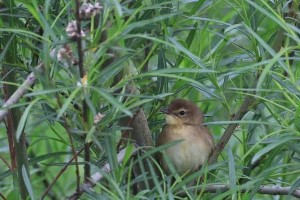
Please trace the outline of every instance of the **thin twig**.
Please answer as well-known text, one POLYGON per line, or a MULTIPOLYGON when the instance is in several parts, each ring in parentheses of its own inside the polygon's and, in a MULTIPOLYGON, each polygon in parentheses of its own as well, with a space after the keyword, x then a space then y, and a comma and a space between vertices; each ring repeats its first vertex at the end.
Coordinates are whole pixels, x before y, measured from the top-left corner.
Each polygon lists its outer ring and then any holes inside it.
MULTIPOLYGON (((296 189, 293 191, 291 191, 291 187, 287 187, 271 186, 261 185, 257 191, 257 193, 263 194, 276 195, 292 195, 295 197, 300 198, 300 189, 296 189)), ((204 192, 210 193, 223 192, 228 191, 230 188, 230 186, 226 185, 209 185, 204 188, 204 192)), ((238 190, 238 192, 245 193, 251 191, 251 188, 248 188, 244 189, 238 190)))
MULTIPOLYGON (((237 123, 231 123, 233 124, 229 124, 221 138, 217 145, 214 148, 214 150, 208 161, 211 165, 212 164, 216 162, 219 155, 222 151, 226 145, 233 134, 236 128, 239 124, 237 123)), ((245 113, 247 112, 254 101, 254 95, 247 95, 244 100, 240 108, 236 113, 233 119, 233 121, 237 121, 241 120, 245 113)), ((252 88, 255 88, 258 79, 257 78, 252 88)))
MULTIPOLYGON (((295 197, 300 198, 300 189, 296 189, 293 191, 290 190, 293 188, 289 187, 269 186, 263 185, 258 188, 257 193, 263 194, 276 195, 292 195, 295 197)), ((90 188, 94 187, 96 182, 98 182, 104 177, 100 172, 96 172, 95 174, 91 176, 92 181, 81 186, 79 192, 76 192, 67 198, 69 200, 75 200, 79 198, 82 194, 86 188, 90 188)), ((230 190, 230 186, 226 185, 218 184, 214 185, 211 185, 203 187, 204 192, 209 193, 224 192, 230 190)), ((125 148, 118 153, 117 158, 117 162, 120 163, 123 161, 126 152, 126 148, 125 148)), ((103 166, 101 171, 108 173, 111 171, 110 165, 108 163, 103 166)), ((245 193, 251 191, 251 187, 246 189, 240 189, 239 192, 245 193)), ((137 148, 134 148, 131 155, 132 156, 136 154, 138 150, 137 148)))
MULTIPOLYGON (((73 157, 60 171, 55 177, 54 179, 47 188, 43 194, 41 198, 42 199, 44 199, 51 189, 56 182, 65 171, 68 167, 73 161, 75 158, 75 156, 73 156, 73 157)), ((76 153, 76 157, 77 156, 85 149, 82 148, 81 150, 76 153)))
POLYGON ((0 159, 5 163, 8 168, 12 171, 12 168, 6 160, 1 156, 0 155, 0 159))
POLYGON ((4 200, 6 200, 5 196, 0 192, 0 197, 4 200))
MULTIPOLYGON (((8 112, 9 108, 6 108, 12 105, 13 105, 19 101, 19 100, 26 92, 34 83, 36 79, 34 72, 33 72, 29 74, 29 75, 23 83, 13 94, 5 103, 2 107, 2 110, 0 110, 0 121, 2 121, 4 119, 8 112)), ((43 67, 43 62, 36 67, 37 72, 38 71, 42 71, 43 67)))
MULTIPOLYGON (((80 175, 79 170, 78 157, 75 148, 73 140, 72 135, 69 124, 68 123, 67 119, 65 115, 63 115, 63 122, 62 124, 65 129, 67 132, 70 142, 71 149, 74 157, 75 162, 76 174, 76 191, 79 191, 80 183, 80 175)), ((60 96, 57 94, 56 93, 57 102, 60 108, 62 107, 62 102, 61 104, 60 96)))

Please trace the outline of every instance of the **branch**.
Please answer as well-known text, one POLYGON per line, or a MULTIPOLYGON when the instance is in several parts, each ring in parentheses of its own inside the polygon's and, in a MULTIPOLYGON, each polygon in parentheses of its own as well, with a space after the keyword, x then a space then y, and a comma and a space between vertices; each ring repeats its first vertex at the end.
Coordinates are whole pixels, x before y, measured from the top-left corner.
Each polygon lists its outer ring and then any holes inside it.
MULTIPOLYGON (((287 187, 271 186, 266 186, 262 185, 264 186, 260 186, 257 192, 258 193, 262 194, 277 195, 292 195, 295 197, 300 198, 300 189, 297 189, 291 192, 291 187, 287 187)), ((206 186, 203 191, 209 193, 224 192, 230 189, 231 188, 227 185, 209 185, 211 186, 206 186)), ((249 188, 245 189, 242 189, 238 191, 244 193, 245 193, 249 191, 249 188)))
POLYGON ((43 200, 49 192, 53 186, 59 178, 65 171, 68 167, 68 166, 72 164, 73 161, 76 157, 77 156, 85 149, 82 148, 81 150, 76 153, 76 155, 74 155, 72 159, 65 165, 55 177, 53 181, 51 183, 47 188, 43 194, 41 198, 43 200))
POLYGON ((0 158, 9 169, 11 172, 12 170, 12 168, 6 160, 1 156, 0 157, 0 158))
MULTIPOLYGON (((63 115, 62 118, 63 118, 62 125, 65 129, 69 138, 70 144, 71 149, 74 157, 75 163, 76 182, 77 190, 78 192, 80 185, 80 174, 79 169, 78 156, 76 152, 75 146, 73 141, 72 132, 67 118, 66 115, 63 115)), ((56 95, 57 103, 60 109, 62 108, 62 103, 59 95, 56 92, 56 95)))
MULTIPOLYGON (((212 164, 216 162, 219 155, 222 151, 226 145, 233 134, 235 130, 238 125, 238 123, 234 123, 229 125, 228 126, 224 133, 219 142, 214 148, 213 152, 209 159, 208 164, 212 164)), ((253 92, 249 92, 249 93, 245 98, 240 108, 233 118, 233 121, 240 121, 249 108, 253 103, 255 99, 254 96, 257 93, 253 92)), ((284 39, 284 30, 280 29, 280 32, 277 36, 277 41, 275 41, 273 45, 273 49, 277 52, 279 51, 282 45, 282 43, 284 39)), ((258 70, 256 77, 256 78, 251 88, 256 89, 258 80, 259 80, 260 76, 260 72, 258 70)), ((270 55, 267 56, 270 57, 270 55)))
MULTIPOLYGON (((78 37, 76 37, 77 42, 78 60, 78 64, 80 76, 81 80, 83 80, 85 75, 84 64, 83 65, 84 59, 84 54, 82 46, 82 36, 81 31, 82 33, 81 24, 81 19, 82 21, 80 10, 81 5, 81 1, 80 0, 76 0, 76 15, 77 33, 78 37)), ((84 162, 85 160, 84 169, 84 181, 87 182, 90 177, 90 143, 85 143, 84 146, 84 162)), ((88 108, 87 104, 85 100, 83 100, 82 103, 82 115, 84 132, 88 130, 87 126, 88 122, 88 108)), ((82 84, 86 84, 83 81, 82 84)), ((78 190, 79 188, 79 182, 78 184, 78 190)))
POLYGON ((0 192, 0 196, 3 200, 7 200, 4 195, 0 192))
MULTIPOLYGON (((1 121, 5 118, 8 113, 9 108, 5 109, 5 108, 10 106, 13 105, 18 102, 21 97, 27 92, 28 88, 30 88, 34 83, 36 79, 34 72, 31 72, 24 82, 23 83, 13 94, 5 103, 2 107, 2 110, 0 110, 0 121, 1 121)), ((43 69, 43 63, 40 63, 36 68, 37 71, 42 71, 43 69)))
MULTIPOLYGON (((97 181, 98 183, 104 176, 99 172, 97 172, 91 176, 91 181, 84 184, 80 187, 79 191, 77 191, 67 198, 67 200, 75 200, 79 198, 86 189, 87 188, 91 188, 95 186, 97 181)), ((126 151, 127 148, 123 148, 117 155, 117 161, 119 165, 124 159, 126 151)), ((100 169, 105 173, 109 173, 111 170, 111 168, 109 164, 107 163, 100 169)), ((131 155, 132 156, 136 154, 138 150, 136 147, 134 147, 132 152, 131 155)))
MULTIPOLYGON (((214 148, 213 152, 209 159, 208 163, 211 164, 212 164, 216 162, 219 155, 222 151, 226 145, 233 134, 235 130, 238 125, 238 123, 232 123, 234 124, 229 124, 221 138, 219 142, 214 148)), ((242 118, 254 101, 254 96, 252 95, 247 95, 244 100, 240 108, 236 113, 233 119, 233 121, 240 121, 242 118)), ((252 88, 255 88, 257 83, 258 78, 257 78, 252 88)))

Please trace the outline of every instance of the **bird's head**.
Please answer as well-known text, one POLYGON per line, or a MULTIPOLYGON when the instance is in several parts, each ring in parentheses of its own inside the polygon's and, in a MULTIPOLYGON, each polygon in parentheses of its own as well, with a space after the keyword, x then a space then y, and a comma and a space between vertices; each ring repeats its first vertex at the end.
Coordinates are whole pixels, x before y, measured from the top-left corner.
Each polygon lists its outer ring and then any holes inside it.
POLYGON ((197 124, 202 125, 203 123, 203 118, 204 118, 203 114, 200 110, 192 101, 181 99, 176 99, 171 102, 167 108, 160 109, 162 110, 160 111, 166 114, 166 123, 169 124, 192 124, 196 125, 197 124))

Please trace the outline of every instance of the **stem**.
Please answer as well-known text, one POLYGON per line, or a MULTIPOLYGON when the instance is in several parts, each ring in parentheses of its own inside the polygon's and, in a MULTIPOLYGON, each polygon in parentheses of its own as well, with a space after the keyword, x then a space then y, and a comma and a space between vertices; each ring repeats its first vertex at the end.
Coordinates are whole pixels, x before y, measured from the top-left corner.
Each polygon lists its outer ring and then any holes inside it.
MULTIPOLYGON (((41 198, 43 200, 49 192, 53 186, 60 177, 63 174, 73 161, 84 149, 82 149, 75 154, 77 155, 74 155, 72 159, 65 165, 55 177, 54 179, 43 194, 41 198)), ((78 189, 77 193, 79 191, 78 189)))
MULTIPOLYGON (((78 158, 77 154, 78 155, 75 149, 73 140, 71 131, 69 127, 70 127, 67 121, 67 119, 65 115, 63 115, 63 122, 62 124, 65 129, 67 132, 70 142, 71 149, 74 157, 75 162, 76 174, 76 191, 79 192, 80 186, 80 176, 79 169, 78 158)), ((57 94, 56 96, 58 104, 61 109, 62 105, 59 95, 57 94)))
MULTIPOLYGON (((15 108, 5 112, 8 114, 7 119, 7 128, 8 140, 9 144, 12 167, 11 166, 13 176, 14 184, 15 189, 20 193, 20 196, 23 200, 27 199, 28 194, 22 171, 22 166, 27 170, 28 178, 29 176, 28 169, 27 154, 25 133, 23 131, 18 142, 17 143, 16 136, 16 132, 20 119, 21 113, 20 108, 15 108)), ((15 35, 8 35, 4 34, 2 39, 4 41, 8 41, 4 49, 6 49, 3 53, 3 62, 1 63, 8 63, 12 66, 16 65, 18 60, 17 55, 17 41, 15 35)), ((16 77, 18 72, 8 65, 3 64, 2 67, 3 82, 17 83, 16 77)), ((4 95, 6 102, 12 96, 17 89, 15 86, 8 84, 3 84, 4 95)), ((9 14, 12 16, 14 15, 14 11, 13 11, 16 6, 15 2, 12 0, 10 1, 4 1, 4 5, 9 9, 9 14)), ((9 17, 8 14, 3 21, 7 23, 9 27, 15 27, 14 17, 9 17)))
MULTIPOLYGON (((82 45, 81 30, 81 26, 80 7, 80 0, 76 0, 76 16, 77 32, 77 36, 76 38, 77 42, 78 60, 78 64, 80 76, 82 79, 85 75, 85 72, 83 64, 83 54, 82 45)), ((84 162, 85 160, 84 169, 84 181, 87 182, 89 181, 90 175, 90 145, 89 143, 85 143, 84 146, 84 162)), ((85 100, 83 100, 82 103, 82 112, 83 122, 83 126, 86 132, 87 132, 88 117, 88 108, 87 104, 85 100)))
MULTIPOLYGON (((216 162, 219 155, 222 151, 226 145, 233 134, 236 128, 239 124, 237 123, 232 123, 234 124, 229 124, 221 138, 217 145, 214 148, 214 150, 211 156, 210 157, 208 162, 211 164, 216 162)), ((247 96, 246 96, 240 108, 233 118, 233 121, 238 121, 242 119, 242 118, 254 101, 255 100, 253 95, 249 95, 247 96)), ((255 88, 257 83, 257 79, 254 84, 252 88, 255 88)))

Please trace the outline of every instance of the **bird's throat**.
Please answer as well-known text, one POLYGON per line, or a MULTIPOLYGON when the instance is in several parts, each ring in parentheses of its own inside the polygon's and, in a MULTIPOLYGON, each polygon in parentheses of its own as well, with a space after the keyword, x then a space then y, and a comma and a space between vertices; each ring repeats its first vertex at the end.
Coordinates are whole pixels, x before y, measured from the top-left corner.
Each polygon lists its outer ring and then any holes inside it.
POLYGON ((182 124, 182 120, 175 116, 171 115, 166 115, 166 123, 170 125, 177 125, 182 124))

